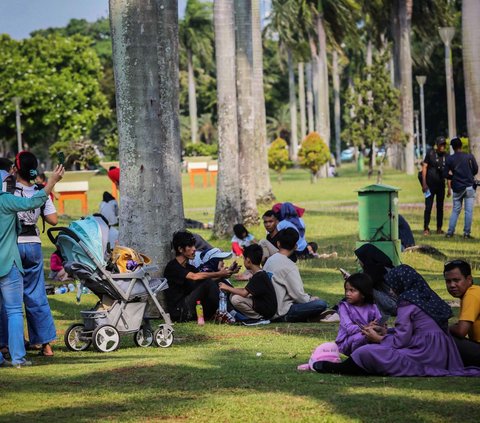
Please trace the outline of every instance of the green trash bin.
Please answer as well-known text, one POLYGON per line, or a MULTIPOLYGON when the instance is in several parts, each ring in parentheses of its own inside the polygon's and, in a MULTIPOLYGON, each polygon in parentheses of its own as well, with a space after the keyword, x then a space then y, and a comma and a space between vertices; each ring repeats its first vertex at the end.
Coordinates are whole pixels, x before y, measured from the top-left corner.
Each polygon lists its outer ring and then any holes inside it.
POLYGON ((357 248, 366 243, 371 243, 388 255, 395 265, 401 264, 400 258, 401 244, 399 239, 398 214, 398 194, 399 188, 381 184, 375 184, 364 187, 358 190, 359 212, 359 240, 357 243, 357 248))

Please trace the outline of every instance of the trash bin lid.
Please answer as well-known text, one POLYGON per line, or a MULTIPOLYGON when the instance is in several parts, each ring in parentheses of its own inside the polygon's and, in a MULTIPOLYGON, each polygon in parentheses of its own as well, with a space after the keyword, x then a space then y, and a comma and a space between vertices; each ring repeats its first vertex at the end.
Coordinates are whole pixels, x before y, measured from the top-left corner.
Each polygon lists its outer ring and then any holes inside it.
POLYGON ((401 190, 400 188, 387 185, 383 184, 373 184, 356 190, 356 192, 362 193, 367 192, 397 192, 401 190))

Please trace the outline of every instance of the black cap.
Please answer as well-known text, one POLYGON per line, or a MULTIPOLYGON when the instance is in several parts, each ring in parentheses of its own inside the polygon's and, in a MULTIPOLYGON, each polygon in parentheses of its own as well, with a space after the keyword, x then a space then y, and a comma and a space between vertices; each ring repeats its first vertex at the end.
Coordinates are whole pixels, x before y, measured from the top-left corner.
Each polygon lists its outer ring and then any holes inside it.
POLYGON ((447 142, 446 140, 445 137, 441 136, 440 136, 438 137, 437 137, 435 142, 437 146, 443 145, 445 144, 446 146, 447 142))

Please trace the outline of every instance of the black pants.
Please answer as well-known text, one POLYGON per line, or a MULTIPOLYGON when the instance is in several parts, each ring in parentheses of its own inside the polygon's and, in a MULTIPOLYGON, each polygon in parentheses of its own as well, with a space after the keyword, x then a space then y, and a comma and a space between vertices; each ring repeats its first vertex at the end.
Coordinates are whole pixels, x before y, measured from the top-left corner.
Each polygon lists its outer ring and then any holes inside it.
POLYGON ((358 376, 363 376, 370 375, 366 371, 355 363, 352 358, 348 357, 345 361, 339 363, 335 363, 326 361, 315 362, 313 366, 314 370, 320 373, 325 373, 342 374, 358 376))
POLYGON ((444 186, 442 187, 435 187, 432 189, 430 189, 431 195, 425 199, 424 224, 424 228, 425 230, 429 229, 429 225, 431 217, 431 213, 434 201, 434 198, 436 198, 436 213, 437 229, 441 229, 443 225, 443 214, 445 194, 445 190, 444 186))
POLYGON ((480 367, 480 343, 475 342, 465 338, 458 338, 453 335, 453 338, 457 347, 465 367, 471 366, 480 367))
POLYGON ((219 289, 217 283, 210 279, 196 282, 196 286, 194 290, 189 293, 180 303, 178 303, 171 315, 173 321, 182 322, 196 320, 196 302, 200 301, 202 305, 205 319, 209 319, 213 317, 219 305, 219 289))

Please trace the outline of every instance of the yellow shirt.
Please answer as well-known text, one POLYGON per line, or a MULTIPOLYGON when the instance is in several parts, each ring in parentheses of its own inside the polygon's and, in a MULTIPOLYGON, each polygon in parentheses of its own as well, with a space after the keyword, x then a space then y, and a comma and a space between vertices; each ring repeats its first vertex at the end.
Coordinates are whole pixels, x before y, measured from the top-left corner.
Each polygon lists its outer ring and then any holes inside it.
POLYGON ((461 301, 461 308, 459 318, 459 320, 467 321, 473 323, 472 327, 468 334, 469 339, 480 343, 480 286, 472 285, 465 293, 461 301))

